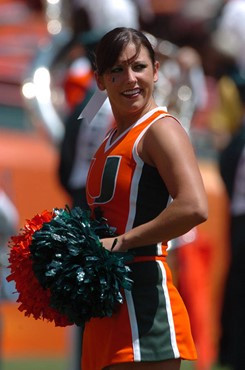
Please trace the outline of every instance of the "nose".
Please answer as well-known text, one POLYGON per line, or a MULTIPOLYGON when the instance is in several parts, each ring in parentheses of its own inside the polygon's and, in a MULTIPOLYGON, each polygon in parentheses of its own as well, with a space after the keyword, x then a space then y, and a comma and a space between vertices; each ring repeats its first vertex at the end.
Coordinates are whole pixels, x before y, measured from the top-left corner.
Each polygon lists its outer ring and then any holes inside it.
POLYGON ((128 67, 126 71, 126 76, 128 84, 129 83, 135 83, 136 81, 136 75, 132 68, 130 67, 128 67))

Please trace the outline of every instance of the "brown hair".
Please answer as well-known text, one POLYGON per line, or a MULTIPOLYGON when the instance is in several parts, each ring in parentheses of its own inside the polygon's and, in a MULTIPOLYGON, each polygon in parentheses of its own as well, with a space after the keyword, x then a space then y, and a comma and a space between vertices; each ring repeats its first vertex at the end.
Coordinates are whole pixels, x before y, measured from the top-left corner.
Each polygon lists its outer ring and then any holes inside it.
POLYGON ((143 46, 148 50, 149 54, 151 60, 153 65, 155 64, 155 53, 151 44, 145 35, 141 32, 132 28, 119 27, 110 31, 104 35, 97 46, 96 51, 96 55, 95 66, 97 71, 99 75, 102 75, 115 64, 121 52, 127 44, 132 42, 136 47, 136 53, 135 57, 139 54, 141 46, 143 46))

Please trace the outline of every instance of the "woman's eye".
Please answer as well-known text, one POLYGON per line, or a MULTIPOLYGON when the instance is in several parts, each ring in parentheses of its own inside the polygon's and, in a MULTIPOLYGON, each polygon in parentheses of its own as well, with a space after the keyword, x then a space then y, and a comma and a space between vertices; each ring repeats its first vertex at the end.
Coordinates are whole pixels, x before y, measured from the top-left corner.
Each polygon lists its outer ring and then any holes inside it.
POLYGON ((122 68, 120 67, 115 67, 111 69, 111 73, 118 73, 122 71, 122 68))
POLYGON ((134 70, 139 71, 145 69, 147 66, 144 64, 138 64, 134 66, 134 70))

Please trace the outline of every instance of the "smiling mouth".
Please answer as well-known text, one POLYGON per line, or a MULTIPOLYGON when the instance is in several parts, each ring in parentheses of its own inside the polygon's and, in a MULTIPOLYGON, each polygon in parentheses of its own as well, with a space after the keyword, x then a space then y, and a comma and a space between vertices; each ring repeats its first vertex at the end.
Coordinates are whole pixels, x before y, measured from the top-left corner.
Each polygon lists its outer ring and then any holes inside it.
POLYGON ((128 90, 127 90, 122 93, 122 95, 129 98, 138 96, 141 92, 141 89, 137 88, 134 89, 128 90))

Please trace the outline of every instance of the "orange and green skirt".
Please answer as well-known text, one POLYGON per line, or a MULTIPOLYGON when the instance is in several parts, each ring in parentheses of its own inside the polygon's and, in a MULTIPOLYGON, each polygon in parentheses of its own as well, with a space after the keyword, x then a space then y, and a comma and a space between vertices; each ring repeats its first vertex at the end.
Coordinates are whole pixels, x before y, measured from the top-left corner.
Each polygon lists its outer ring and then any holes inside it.
POLYGON ((124 302, 112 317, 98 318, 91 319, 85 326, 83 339, 82 360, 82 370, 101 370, 105 367, 116 363, 160 361, 177 358, 188 360, 197 360, 196 351, 191 332, 189 318, 184 304, 177 290, 173 284, 170 270, 166 262, 166 257, 160 256, 135 257, 134 262, 130 264, 133 287, 131 291, 124 290, 124 302))

